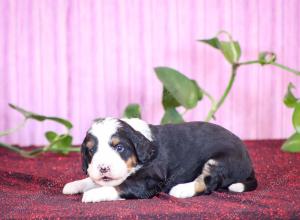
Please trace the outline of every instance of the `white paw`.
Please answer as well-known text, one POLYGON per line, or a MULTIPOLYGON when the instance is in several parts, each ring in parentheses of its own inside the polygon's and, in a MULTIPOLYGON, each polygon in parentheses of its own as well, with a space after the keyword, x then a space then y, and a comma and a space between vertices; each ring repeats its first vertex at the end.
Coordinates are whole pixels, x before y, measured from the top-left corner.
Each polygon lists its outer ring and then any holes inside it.
POLYGON ((98 194, 92 191, 94 190, 91 190, 87 191, 83 193, 82 202, 86 202, 84 203, 91 202, 97 202, 102 201, 100 196, 96 195, 98 194))
POLYGON ((191 197, 195 195, 195 183, 193 182, 189 182, 191 183, 179 184, 175 186, 170 190, 169 195, 179 198, 187 198, 191 197))
POLYGON ((92 189, 83 193, 82 202, 86 202, 85 203, 89 202, 93 202, 108 201, 119 200, 120 198, 118 193, 115 189, 114 187, 109 187, 103 187, 92 189))
POLYGON ((73 182, 68 183, 64 186, 63 190, 63 194, 74 194, 81 193, 82 191, 82 184, 81 184, 77 181, 75 181, 73 182))
POLYGON ((228 187, 229 191, 236 192, 244 192, 245 190, 244 184, 242 183, 235 183, 233 184, 232 184, 228 187))

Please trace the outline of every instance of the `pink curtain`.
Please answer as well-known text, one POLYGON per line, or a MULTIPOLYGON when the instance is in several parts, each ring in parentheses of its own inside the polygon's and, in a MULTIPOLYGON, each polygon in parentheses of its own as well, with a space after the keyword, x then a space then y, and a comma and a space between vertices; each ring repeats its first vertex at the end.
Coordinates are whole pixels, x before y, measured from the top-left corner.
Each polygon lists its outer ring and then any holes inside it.
MULTIPOLYGON (((135 0, 122 1, 114 0, 91 1, 15 0, 0 0, 0 130, 12 127, 20 121, 21 117, 7 106, 7 103, 13 103, 38 113, 49 115, 56 115, 70 119, 74 125, 73 134, 77 145, 81 141, 93 118, 108 116, 121 116, 123 110, 128 103, 141 103, 143 118, 148 122, 157 124, 162 116, 161 95, 162 88, 152 68, 158 66, 169 66, 177 69, 198 81, 201 86, 212 93, 215 97, 219 97, 224 89, 229 78, 229 65, 217 51, 195 40, 212 37, 221 29, 229 31, 240 42, 243 52, 241 60, 255 59, 259 51, 273 51, 277 53, 279 62, 300 70, 300 54, 299 45, 300 39, 299 22, 300 0, 266 0, 262 1, 232 0, 151 0, 147 1, 135 0)), ((282 101, 288 82, 293 82, 300 89, 300 78, 276 68, 255 66, 240 68, 232 93, 217 115, 216 123, 223 125, 245 139, 283 138, 292 133, 291 111, 282 105, 282 101)), ((61 127, 49 122, 44 123, 30 122, 22 132, 0 140, 24 145, 45 143, 43 132, 47 130, 63 131, 61 127)), ((209 109, 209 101, 199 102, 198 108, 185 114, 186 120, 202 120, 209 109)))

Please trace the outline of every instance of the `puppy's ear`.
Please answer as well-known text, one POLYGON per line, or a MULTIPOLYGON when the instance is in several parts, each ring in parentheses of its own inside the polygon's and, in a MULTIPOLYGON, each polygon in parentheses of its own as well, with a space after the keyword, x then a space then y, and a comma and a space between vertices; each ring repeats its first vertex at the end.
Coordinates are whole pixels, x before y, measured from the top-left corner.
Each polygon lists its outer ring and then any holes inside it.
POLYGON ((88 148, 87 149, 86 145, 84 141, 81 146, 81 158, 82 166, 82 170, 87 176, 88 163, 89 159, 88 148))
POLYGON ((97 145, 98 143, 96 137, 88 133, 85 138, 81 146, 81 155, 82 169, 85 174, 87 174, 87 172, 88 166, 92 159, 93 154, 95 153, 97 149, 97 145))
POLYGON ((138 159, 139 162, 143 164, 148 162, 152 160, 155 157, 156 151, 155 145, 150 141, 143 135, 139 132, 137 130, 135 135, 136 141, 135 139, 134 144, 138 159))
POLYGON ((127 125, 121 129, 125 132, 125 135, 128 136, 134 146, 137 156, 138 161, 142 164, 144 164, 150 161, 155 157, 156 153, 156 148, 154 144, 149 140, 141 133, 138 131, 134 130, 131 126, 127 125))

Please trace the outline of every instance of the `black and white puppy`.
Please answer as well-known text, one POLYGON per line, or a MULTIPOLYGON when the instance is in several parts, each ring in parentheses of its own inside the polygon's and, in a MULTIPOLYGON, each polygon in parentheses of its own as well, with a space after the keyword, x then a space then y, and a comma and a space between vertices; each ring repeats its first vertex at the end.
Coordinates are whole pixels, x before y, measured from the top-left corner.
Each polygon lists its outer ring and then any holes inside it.
POLYGON ((257 183, 251 161, 243 142, 236 136, 229 131, 217 125, 203 122, 193 122, 174 125, 150 125, 139 119, 125 119, 105 118, 94 121, 85 138, 81 147, 83 171, 88 174, 88 178, 68 183, 63 188, 63 194, 70 194, 83 193, 82 202, 94 202, 124 199, 150 198, 161 192, 165 192, 177 198, 186 198, 201 194, 208 194, 216 190, 228 190, 234 192, 242 192, 256 189, 257 183))

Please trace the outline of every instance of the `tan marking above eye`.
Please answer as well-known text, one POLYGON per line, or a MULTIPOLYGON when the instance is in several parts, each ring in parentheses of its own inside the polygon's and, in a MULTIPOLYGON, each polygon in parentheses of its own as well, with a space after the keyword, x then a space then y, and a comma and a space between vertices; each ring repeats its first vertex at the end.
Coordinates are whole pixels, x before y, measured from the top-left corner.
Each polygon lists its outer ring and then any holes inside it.
POLYGON ((111 140, 112 147, 113 146, 115 146, 120 143, 120 139, 116 137, 112 137, 111 140))
POLYGON ((90 139, 91 140, 88 140, 86 144, 87 148, 91 149, 92 148, 96 145, 95 144, 94 140, 90 139))

